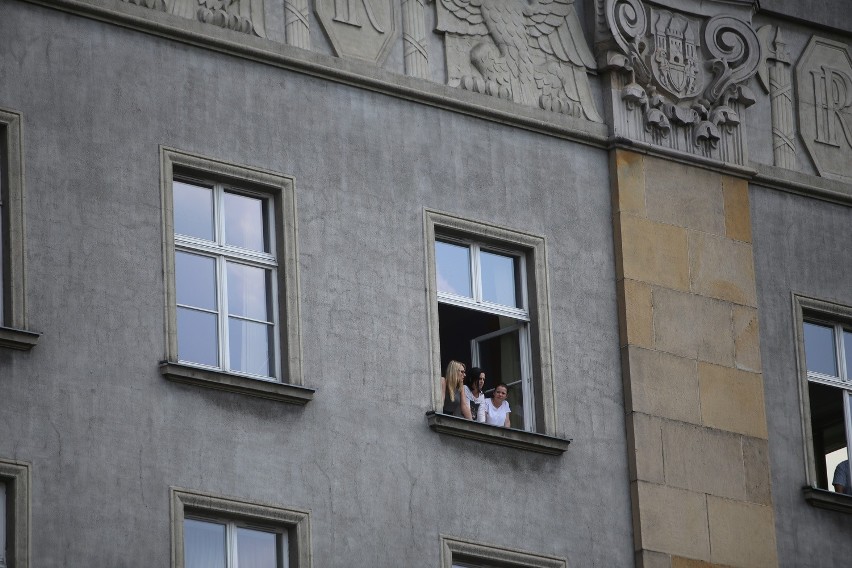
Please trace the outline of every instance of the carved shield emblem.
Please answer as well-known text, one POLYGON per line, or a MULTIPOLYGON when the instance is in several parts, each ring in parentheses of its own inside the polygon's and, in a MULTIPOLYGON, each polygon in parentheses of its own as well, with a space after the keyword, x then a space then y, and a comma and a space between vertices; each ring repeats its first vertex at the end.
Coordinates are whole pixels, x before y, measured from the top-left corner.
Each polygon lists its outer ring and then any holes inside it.
POLYGON ((364 60, 381 65, 398 35, 398 31, 394 7, 394 0, 316 0, 315 10, 320 21, 328 36, 337 55, 341 57, 349 57, 364 60))
POLYGON ((698 31, 699 27, 696 22, 681 15, 662 10, 651 10, 654 49, 651 59, 652 72, 657 83, 670 95, 678 100, 694 97, 700 93, 703 86, 703 74, 698 31))

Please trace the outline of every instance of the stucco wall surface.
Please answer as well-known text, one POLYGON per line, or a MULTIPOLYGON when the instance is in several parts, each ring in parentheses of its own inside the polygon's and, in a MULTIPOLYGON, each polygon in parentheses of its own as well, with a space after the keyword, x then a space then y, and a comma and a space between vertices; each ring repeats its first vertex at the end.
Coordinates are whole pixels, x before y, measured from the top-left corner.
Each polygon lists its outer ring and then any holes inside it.
POLYGON ((606 152, 274 68, 24 3, 0 0, 0 106, 23 113, 29 327, 45 334, 31 353, 0 351, 0 457, 32 462, 32 566, 167 566, 169 557, 168 487, 175 486, 311 510, 314 567, 438 566, 439 533, 566 557, 571 567, 632 565, 630 506, 617 329, 606 152), (303 408, 167 382, 156 370, 165 350, 159 145, 295 176, 305 384, 318 390, 314 400, 303 408), (423 232, 424 206, 545 236, 547 243, 558 431, 575 441, 561 458, 437 436, 424 420, 431 394, 423 232))
POLYGON ((795 293, 852 306, 852 254, 849 248, 849 228, 852 224, 851 208, 753 186, 750 193, 752 204, 752 222, 761 335, 761 345, 769 436, 770 460, 777 535, 779 565, 793 567, 831 567, 845 564, 852 554, 852 515, 810 507, 804 499, 801 488, 807 484, 794 331, 794 320, 791 295, 795 293))

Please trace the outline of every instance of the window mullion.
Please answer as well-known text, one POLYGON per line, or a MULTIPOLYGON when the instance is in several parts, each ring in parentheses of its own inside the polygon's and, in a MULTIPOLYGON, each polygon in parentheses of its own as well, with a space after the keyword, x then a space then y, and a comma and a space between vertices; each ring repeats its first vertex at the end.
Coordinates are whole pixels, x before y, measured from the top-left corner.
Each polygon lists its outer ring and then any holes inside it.
POLYGON ((843 327, 839 324, 835 326, 835 339, 838 364, 838 373, 842 382, 847 384, 850 379, 847 364, 844 341, 845 340, 843 327))
POLYGON ((471 269, 472 289, 475 303, 482 303, 482 285, 481 276, 480 253, 480 248, 478 244, 470 244, 471 269))
MULTIPOLYGON (((230 370, 230 357, 228 329, 227 282, 227 268, 225 256, 220 253, 216 256, 218 302, 219 316, 218 320, 219 332, 219 354, 220 368, 224 370, 230 370)), ((224 192, 221 184, 215 184, 214 189, 214 232, 217 245, 221 247, 224 242, 223 202, 224 192)))
POLYGON ((236 526, 233 521, 229 521, 226 526, 227 528, 226 532, 227 534, 226 539, 227 561, 226 568, 238 568, 237 563, 237 549, 236 526))

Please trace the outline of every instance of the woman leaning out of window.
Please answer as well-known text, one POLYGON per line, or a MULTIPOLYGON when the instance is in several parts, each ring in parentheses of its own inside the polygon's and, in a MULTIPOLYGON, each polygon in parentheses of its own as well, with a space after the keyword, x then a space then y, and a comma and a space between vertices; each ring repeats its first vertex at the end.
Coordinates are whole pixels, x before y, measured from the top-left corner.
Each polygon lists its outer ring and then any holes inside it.
POLYGON ((469 403, 463 392, 463 385, 465 378, 465 365, 453 360, 449 362, 446 371, 445 376, 441 378, 441 387, 443 399, 443 413, 466 418, 471 420, 471 412, 469 403))
POLYGON ((493 397, 485 400, 485 415, 487 424, 509 428, 511 427, 510 418, 510 411, 509 404, 506 400, 508 389, 504 383, 498 383, 494 390, 493 397))

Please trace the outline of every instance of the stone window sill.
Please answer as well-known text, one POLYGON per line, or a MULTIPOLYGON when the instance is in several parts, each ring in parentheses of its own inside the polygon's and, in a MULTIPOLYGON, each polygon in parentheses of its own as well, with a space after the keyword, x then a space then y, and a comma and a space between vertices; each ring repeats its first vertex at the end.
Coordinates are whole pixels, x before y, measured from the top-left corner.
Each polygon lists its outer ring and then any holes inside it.
POLYGON ((506 446, 534 452, 552 455, 562 455, 567 449, 572 440, 521 430, 496 427, 445 414, 428 411, 426 417, 428 426, 434 431, 440 433, 497 445, 506 446))
POLYGON ((17 350, 28 351, 36 345, 41 334, 36 332, 0 326, 0 347, 17 350))
POLYGON ((180 383, 267 399, 289 404, 304 405, 312 400, 315 389, 292 384, 260 380, 229 373, 199 368, 172 362, 160 362, 160 371, 163 376, 172 381, 180 383))
POLYGON ((852 496, 844 495, 830 491, 807 486, 803 488, 805 500, 812 506, 825 509, 852 514, 852 496))

